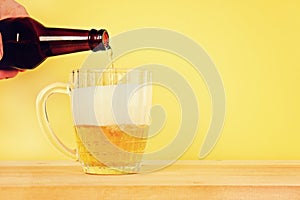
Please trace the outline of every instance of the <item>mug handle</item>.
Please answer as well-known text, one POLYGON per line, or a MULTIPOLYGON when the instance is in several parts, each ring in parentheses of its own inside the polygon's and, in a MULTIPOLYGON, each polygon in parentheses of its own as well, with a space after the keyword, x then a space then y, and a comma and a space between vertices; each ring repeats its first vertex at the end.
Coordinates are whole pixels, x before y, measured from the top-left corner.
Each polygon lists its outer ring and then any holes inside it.
POLYGON ((36 107, 37 115, 40 126, 47 137, 52 144, 61 152, 70 158, 75 159, 77 159, 77 151, 76 149, 72 149, 66 146, 56 135, 51 127, 48 116, 47 111, 47 101, 50 96, 54 94, 65 94, 70 95, 71 88, 70 85, 71 84, 58 82, 59 83, 54 83, 49 85, 42 90, 41 91, 38 95, 36 101, 36 107))

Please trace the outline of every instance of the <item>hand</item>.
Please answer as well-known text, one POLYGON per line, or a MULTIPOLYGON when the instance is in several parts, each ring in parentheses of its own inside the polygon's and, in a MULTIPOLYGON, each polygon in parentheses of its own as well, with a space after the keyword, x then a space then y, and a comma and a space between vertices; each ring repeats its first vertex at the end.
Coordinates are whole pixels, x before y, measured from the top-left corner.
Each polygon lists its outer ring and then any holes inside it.
MULTIPOLYGON (((0 0, 0 20, 7 18, 14 17, 24 17, 29 16, 25 8, 14 0, 0 0)), ((0 80, 2 79, 6 79, 14 77, 20 72, 25 70, 12 69, 8 69, 10 70, 0 70, 0 80)), ((0 32, 0 60, 1 60, 3 56, 3 52, 2 37, 0 32)))

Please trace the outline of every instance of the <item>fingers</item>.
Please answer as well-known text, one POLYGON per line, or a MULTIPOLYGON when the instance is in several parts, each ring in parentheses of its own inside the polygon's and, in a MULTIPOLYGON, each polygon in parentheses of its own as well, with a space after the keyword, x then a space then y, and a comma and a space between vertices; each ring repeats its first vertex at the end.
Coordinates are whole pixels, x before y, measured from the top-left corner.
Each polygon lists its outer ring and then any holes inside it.
POLYGON ((11 69, 9 70, 0 70, 0 80, 2 79, 6 79, 15 77, 20 71, 21 71, 23 70, 11 69))
POLYGON ((0 13, 0 19, 2 19, 12 17, 24 17, 28 16, 28 14, 25 8, 21 5, 15 1, 13 0, 1 0, 0 13))

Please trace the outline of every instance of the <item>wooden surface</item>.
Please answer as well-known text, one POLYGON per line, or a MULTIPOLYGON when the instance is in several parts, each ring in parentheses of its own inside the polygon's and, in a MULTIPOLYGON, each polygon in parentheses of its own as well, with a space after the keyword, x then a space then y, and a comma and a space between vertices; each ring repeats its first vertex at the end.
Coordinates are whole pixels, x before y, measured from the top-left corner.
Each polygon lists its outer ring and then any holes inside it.
POLYGON ((300 162, 296 161, 180 161, 171 166, 159 171, 145 174, 123 175, 87 175, 83 173, 78 163, 74 162, 39 162, 35 161, 29 162, 8 162, 0 161, 0 199, 6 199, 10 200, 21 199, 69 199, 73 200, 80 199, 94 200, 109 199, 115 200, 122 199, 151 199, 155 200, 166 199, 206 199, 234 200, 255 199, 267 200, 284 199, 292 200, 295 199, 300 199, 300 162))

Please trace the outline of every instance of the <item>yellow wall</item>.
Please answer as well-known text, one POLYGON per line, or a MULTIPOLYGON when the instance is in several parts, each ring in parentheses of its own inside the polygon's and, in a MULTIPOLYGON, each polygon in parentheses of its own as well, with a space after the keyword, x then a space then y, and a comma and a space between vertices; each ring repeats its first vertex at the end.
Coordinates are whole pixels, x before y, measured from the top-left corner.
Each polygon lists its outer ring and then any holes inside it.
MULTIPOLYGON (((299 80, 300 70, 300 14, 299 10, 300 4, 298 0, 276 1, 266 0, 225 1, 179 0, 166 1, 158 0, 145 1, 131 0, 124 1, 118 0, 101 1, 97 0, 82 1, 66 0, 19 0, 27 9, 31 16, 48 26, 85 29, 103 27, 107 29, 111 36, 133 29, 147 27, 157 27, 171 29, 186 35, 194 40, 204 48, 215 63, 223 80, 227 99, 225 123, 221 138, 212 152, 206 159, 300 159, 300 154, 300 84, 299 80)), ((79 67, 89 53, 79 53, 49 59, 33 71, 28 71, 13 79, 0 82, 0 160, 24 160, 65 159, 67 158, 54 149, 40 130, 36 116, 35 103, 36 96, 42 88, 51 83, 59 81, 67 81, 71 70, 79 67)), ((196 95, 201 111, 201 118, 197 137, 187 152, 183 155, 182 159, 197 159, 200 147, 210 122, 211 110, 210 98, 202 79, 190 70, 187 63, 167 52, 148 51, 136 52, 121 60, 116 64, 129 66, 156 61, 173 67, 185 77, 196 91, 196 95)), ((74 145, 68 96, 58 95, 50 98, 49 103, 50 119, 59 135, 68 145, 74 145)), ((171 99, 171 103, 166 101, 160 102, 165 108, 166 112, 175 112, 168 115, 165 134, 153 140, 153 147, 159 148, 168 143, 173 137, 172 132, 178 128, 180 110, 175 97, 157 87, 157 94, 160 98, 171 99)))

